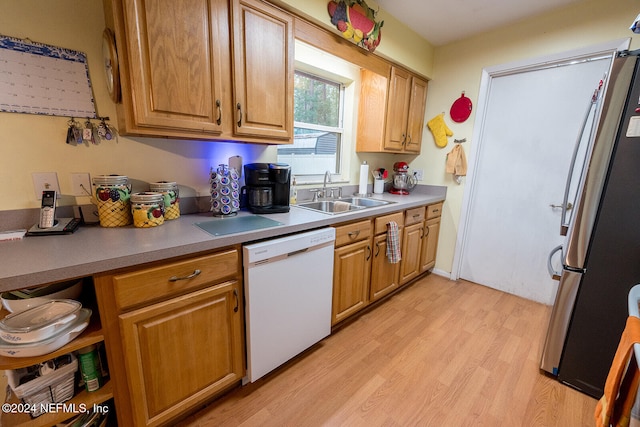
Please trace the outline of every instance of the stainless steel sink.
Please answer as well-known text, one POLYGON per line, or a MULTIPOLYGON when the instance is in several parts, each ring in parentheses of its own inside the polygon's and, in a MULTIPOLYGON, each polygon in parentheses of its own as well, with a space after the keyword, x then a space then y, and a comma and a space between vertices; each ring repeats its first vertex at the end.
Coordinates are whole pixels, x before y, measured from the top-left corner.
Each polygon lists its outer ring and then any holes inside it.
POLYGON ((329 214, 336 214, 349 212, 393 203, 388 201, 361 197, 351 197, 332 200, 325 200, 306 202, 304 202, 294 205, 303 208, 329 214))
POLYGON ((323 212, 323 213, 334 214, 352 211, 362 209, 365 207, 359 206, 349 203, 348 205, 340 204, 341 203, 336 204, 336 201, 330 200, 322 200, 324 201, 306 202, 300 203, 295 206, 307 209, 323 212))
POLYGON ((350 198, 343 198, 339 200, 349 203, 353 205, 365 207, 373 207, 385 205, 389 204, 393 202, 376 199, 361 197, 354 197, 350 198))

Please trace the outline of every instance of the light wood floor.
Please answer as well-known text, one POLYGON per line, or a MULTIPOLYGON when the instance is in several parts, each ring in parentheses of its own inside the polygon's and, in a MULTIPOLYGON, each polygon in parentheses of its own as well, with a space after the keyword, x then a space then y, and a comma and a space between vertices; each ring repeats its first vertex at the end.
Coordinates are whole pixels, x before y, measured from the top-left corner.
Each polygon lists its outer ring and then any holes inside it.
POLYGON ((550 311, 549 307, 468 282, 448 280, 432 274, 422 279, 326 339, 301 356, 256 383, 237 389, 180 423, 179 427, 230 426, 560 426, 592 426, 596 401, 540 373, 538 365, 550 311))

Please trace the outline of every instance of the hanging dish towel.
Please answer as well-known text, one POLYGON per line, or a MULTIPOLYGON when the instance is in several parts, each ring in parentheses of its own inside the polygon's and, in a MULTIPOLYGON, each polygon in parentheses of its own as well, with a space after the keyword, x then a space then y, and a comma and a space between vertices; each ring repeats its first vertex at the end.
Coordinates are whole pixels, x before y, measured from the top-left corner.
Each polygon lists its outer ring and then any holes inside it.
POLYGON ((599 427, 620 426, 629 426, 631 412, 640 380, 640 372, 634 354, 634 343, 640 343, 640 318, 629 315, 604 386, 604 394, 597 404, 595 411, 595 425, 599 427))
POLYGON ((394 264, 400 262, 401 258, 400 244, 399 239, 399 228, 397 223, 391 220, 387 225, 387 244, 386 255, 390 263, 394 264))
POLYGON ((467 162, 466 155, 463 148, 462 148, 461 144, 456 144, 452 150, 447 154, 446 165, 446 173, 450 173, 456 176, 466 176, 467 170, 467 162))
POLYGON ((433 135, 436 145, 441 148, 445 147, 447 145, 449 136, 453 136, 453 132, 449 129, 444 120, 444 113, 441 113, 430 120, 427 125, 433 135))

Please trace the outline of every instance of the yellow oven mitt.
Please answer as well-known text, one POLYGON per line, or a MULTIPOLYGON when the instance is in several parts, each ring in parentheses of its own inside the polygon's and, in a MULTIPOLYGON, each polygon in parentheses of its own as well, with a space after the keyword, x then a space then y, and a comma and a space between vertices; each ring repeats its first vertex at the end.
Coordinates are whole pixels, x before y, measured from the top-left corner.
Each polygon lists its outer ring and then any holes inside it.
POLYGON ((430 120, 427 125, 433 135, 436 145, 441 148, 445 147, 447 145, 448 141, 447 137, 453 136, 453 132, 449 129, 444 120, 444 113, 441 113, 430 120))

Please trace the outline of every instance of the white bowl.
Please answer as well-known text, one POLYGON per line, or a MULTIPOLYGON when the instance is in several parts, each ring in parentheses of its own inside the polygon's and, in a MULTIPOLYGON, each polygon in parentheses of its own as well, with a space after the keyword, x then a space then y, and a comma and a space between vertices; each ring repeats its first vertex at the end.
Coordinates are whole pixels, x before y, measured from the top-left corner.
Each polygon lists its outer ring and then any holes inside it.
POLYGON ((88 327, 92 310, 83 307, 78 313, 77 318, 66 329, 61 331, 56 335, 43 341, 26 344, 18 344, 8 343, 0 339, 0 355, 8 357, 32 357, 39 356, 50 353, 59 349, 74 339, 88 327))
POLYGON ((76 299, 81 295, 83 281, 79 280, 62 289, 61 290, 58 284, 52 285, 42 288, 43 295, 39 292, 36 296, 25 298, 19 297, 10 292, 5 292, 0 295, 0 299, 4 307, 11 313, 23 311, 28 309, 45 303, 53 299, 76 299), (55 292, 50 293, 46 293, 49 288, 55 292))

